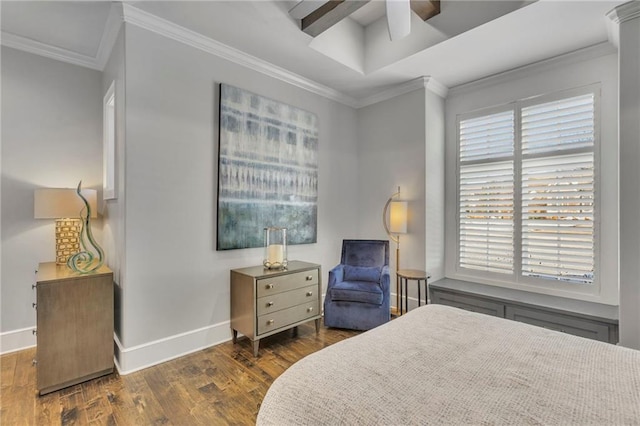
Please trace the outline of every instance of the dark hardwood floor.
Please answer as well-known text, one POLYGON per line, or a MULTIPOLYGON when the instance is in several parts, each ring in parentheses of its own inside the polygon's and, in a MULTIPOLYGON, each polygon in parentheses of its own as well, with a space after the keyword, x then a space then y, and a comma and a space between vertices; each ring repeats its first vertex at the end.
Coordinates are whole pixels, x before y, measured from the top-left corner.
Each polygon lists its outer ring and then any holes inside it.
POLYGON ((254 425, 259 406, 271 383, 291 365, 305 356, 358 333, 353 331, 322 328, 317 336, 312 322, 298 327, 297 338, 291 330, 261 340, 259 357, 254 359, 250 342, 243 337, 235 346, 229 342, 143 370, 123 376, 116 373, 39 397, 36 390, 36 368, 32 366, 35 348, 0 356, 0 425, 147 425, 162 424, 185 425, 254 425))

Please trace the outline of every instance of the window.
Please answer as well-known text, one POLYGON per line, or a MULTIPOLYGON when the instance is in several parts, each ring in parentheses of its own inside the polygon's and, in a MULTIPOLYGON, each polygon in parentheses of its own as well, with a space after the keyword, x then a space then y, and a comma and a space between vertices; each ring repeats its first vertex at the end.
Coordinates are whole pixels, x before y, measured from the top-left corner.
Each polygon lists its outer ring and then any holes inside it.
POLYGON ((460 266, 473 269, 503 273, 513 273, 514 195, 514 112, 511 110, 460 121, 459 131, 460 139, 459 207, 460 221, 459 232, 460 266))
POLYGON ((105 95, 103 101, 103 199, 106 200, 117 198, 115 184, 115 137, 116 131, 115 108, 115 80, 110 86, 105 95))
POLYGON ((516 102, 503 107, 460 117, 458 121, 458 269, 501 280, 530 285, 592 285, 597 275, 596 254, 596 213, 597 91, 591 87, 585 90, 516 102))

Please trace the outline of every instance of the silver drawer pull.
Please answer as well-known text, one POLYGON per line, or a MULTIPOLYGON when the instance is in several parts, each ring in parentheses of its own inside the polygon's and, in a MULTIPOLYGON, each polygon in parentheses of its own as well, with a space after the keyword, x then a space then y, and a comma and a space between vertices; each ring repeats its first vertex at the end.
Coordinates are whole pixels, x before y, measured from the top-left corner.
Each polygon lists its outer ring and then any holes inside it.
POLYGON ((311 281, 313 278, 313 276, 311 275, 309 275, 305 277, 306 281, 311 281))
POLYGON ((267 308, 268 307, 272 307, 274 304, 274 302, 270 301, 266 303, 267 308))
POLYGON ((307 310, 307 312, 312 312, 313 311, 313 307, 308 307, 307 310))
POLYGON ((313 296, 313 292, 311 291, 310 291, 306 293, 306 296, 313 296))
POLYGON ((272 319, 267 321, 267 325, 271 325, 274 324, 274 320, 272 319))
POLYGON ((265 287, 267 289, 273 289, 274 287, 274 285, 272 284, 266 284, 265 287))
POLYGON ((37 365, 38 361, 35 359, 32 360, 32 365, 35 366, 37 365))
POLYGON ((32 307, 37 310, 37 303, 32 303, 32 307))
POLYGON ((33 329, 32 332, 33 335, 37 335, 37 329, 33 329))

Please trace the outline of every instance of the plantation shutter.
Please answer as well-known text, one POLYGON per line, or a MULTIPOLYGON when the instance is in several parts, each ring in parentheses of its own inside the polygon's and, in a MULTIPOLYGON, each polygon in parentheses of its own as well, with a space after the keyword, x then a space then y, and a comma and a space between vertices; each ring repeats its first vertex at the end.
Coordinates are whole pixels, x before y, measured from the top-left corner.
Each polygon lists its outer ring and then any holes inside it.
POLYGON ((462 120, 459 125, 460 137, 460 158, 461 162, 466 162, 499 158, 512 156, 514 152, 514 112, 511 110, 506 111, 470 119, 462 120))
POLYGON ((594 94, 580 96, 528 107, 522 109, 522 212, 522 274, 526 276, 558 280, 581 284, 593 284, 595 264, 595 215, 595 161, 594 157, 595 133, 594 94), (563 154, 570 149, 572 154, 563 154))
POLYGON ((594 94, 589 94, 522 108, 522 152, 523 156, 530 154, 541 154, 548 155, 558 151, 572 149, 587 148, 593 150, 595 137, 594 132, 594 94))
POLYGON ((513 244, 514 228, 514 164, 513 160, 514 146, 514 112, 510 110, 494 114, 460 121, 459 229, 459 266, 466 268, 508 274, 513 273, 514 248, 513 244))

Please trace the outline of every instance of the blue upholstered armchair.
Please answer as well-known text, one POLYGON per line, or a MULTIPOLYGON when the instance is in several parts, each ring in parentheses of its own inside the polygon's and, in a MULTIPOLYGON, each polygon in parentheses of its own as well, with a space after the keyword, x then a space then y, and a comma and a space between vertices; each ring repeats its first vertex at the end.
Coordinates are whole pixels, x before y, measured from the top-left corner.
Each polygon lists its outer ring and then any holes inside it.
POLYGON ((389 260, 389 242, 385 240, 343 240, 341 263, 329 272, 329 278, 324 305, 324 324, 329 327, 343 328, 359 330, 369 330, 390 320, 390 289, 389 260))

